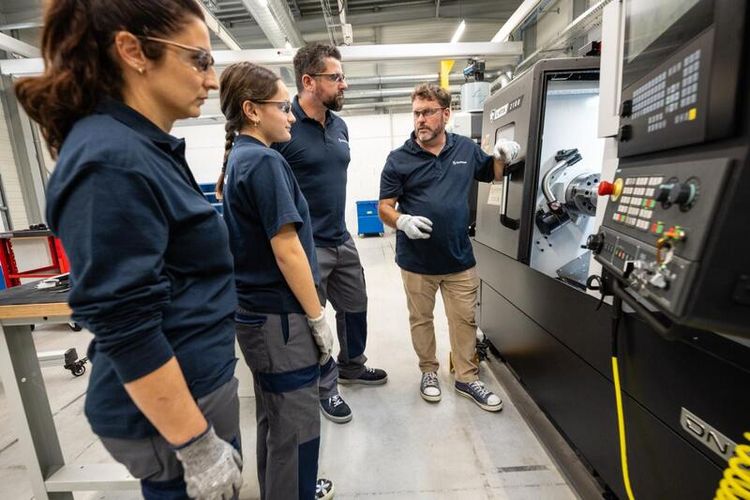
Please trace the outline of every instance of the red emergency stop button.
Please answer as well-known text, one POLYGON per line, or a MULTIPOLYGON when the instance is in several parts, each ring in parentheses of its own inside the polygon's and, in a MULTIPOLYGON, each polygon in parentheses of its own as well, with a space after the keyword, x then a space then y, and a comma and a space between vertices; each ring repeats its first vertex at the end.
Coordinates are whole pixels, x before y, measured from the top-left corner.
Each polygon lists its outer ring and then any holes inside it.
POLYGON ((612 183, 605 181, 601 181, 598 188, 598 194, 601 196, 605 196, 610 195, 612 201, 617 201, 622 193, 623 189, 624 182, 622 178, 618 178, 612 183))

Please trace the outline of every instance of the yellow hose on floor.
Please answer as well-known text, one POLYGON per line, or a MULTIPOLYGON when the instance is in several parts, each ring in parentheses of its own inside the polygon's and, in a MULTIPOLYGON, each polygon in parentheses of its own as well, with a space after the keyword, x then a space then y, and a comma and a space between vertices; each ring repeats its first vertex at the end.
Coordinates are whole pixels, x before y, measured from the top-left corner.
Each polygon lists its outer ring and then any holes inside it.
POLYGON ((626 441, 625 425, 618 365, 617 356, 612 356, 612 367, 615 390, 618 425, 618 429, 620 446, 620 453, 622 473, 622 477, 625 488, 629 500, 634 500, 634 496, 632 490, 629 477, 626 441))
MULTIPOLYGON (((725 470, 716 493, 715 500, 746 500, 750 499, 750 445, 746 444, 738 444, 735 449, 735 455, 729 460, 729 464, 725 470)), ((750 432, 746 432, 743 437, 750 442, 750 432)))

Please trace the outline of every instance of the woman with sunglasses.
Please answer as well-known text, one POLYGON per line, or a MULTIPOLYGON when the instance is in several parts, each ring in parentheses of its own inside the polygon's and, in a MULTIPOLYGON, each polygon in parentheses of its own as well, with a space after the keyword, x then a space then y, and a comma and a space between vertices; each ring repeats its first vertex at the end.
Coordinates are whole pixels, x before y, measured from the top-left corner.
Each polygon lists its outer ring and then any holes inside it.
POLYGON ((232 260, 225 225, 201 193, 184 159, 185 142, 168 134, 175 120, 198 116, 209 91, 218 87, 210 53, 210 38, 199 3, 194 0, 59 0, 46 4, 42 41, 45 70, 41 76, 21 79, 16 87, 19 102, 39 125, 57 164, 47 188, 47 222, 63 243, 71 263, 72 290, 68 299, 75 319, 95 335, 88 352, 93 365, 84 410, 93 429, 109 452, 139 480, 145 499, 185 498, 228 499, 236 495, 242 483, 237 383, 233 376, 235 363, 233 318, 236 307, 232 260))
POLYGON ((226 119, 226 149, 222 172, 215 191, 223 198, 223 211, 230 237, 230 246, 234 257, 239 306, 235 317, 238 342, 253 375, 256 400, 258 478, 262 500, 289 499, 311 500, 332 498, 334 484, 324 479, 317 480, 320 426, 318 403, 319 367, 330 359, 333 339, 316 290, 319 278, 308 205, 289 166, 280 153, 270 148, 271 144, 290 140, 290 129, 294 121, 287 88, 275 73, 246 61, 226 67, 221 77, 220 104, 226 119))

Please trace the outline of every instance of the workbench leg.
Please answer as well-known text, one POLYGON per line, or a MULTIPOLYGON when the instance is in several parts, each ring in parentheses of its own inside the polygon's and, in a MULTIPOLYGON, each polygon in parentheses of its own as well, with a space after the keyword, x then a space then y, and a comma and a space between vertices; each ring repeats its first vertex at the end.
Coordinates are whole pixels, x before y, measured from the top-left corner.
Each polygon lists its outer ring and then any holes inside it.
POLYGON ((30 326, 0 326, 0 373, 4 386, 10 415, 18 436, 18 443, 32 488, 35 500, 74 500, 71 492, 47 493, 44 480, 61 467, 64 461, 57 434, 33 340, 30 326))

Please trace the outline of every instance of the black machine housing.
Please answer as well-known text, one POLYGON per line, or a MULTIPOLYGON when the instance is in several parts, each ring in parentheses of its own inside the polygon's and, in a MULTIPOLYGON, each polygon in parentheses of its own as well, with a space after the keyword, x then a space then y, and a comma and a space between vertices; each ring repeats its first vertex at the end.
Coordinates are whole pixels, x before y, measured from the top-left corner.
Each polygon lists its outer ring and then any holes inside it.
MULTIPOLYGON (((593 248, 606 273, 619 280, 627 293, 659 322, 670 327, 670 339, 661 335, 651 322, 629 311, 620 323, 618 347, 631 481, 636 498, 663 499, 712 498, 731 450, 749 427, 750 343, 745 334, 750 323, 750 252, 748 215, 750 208, 750 98, 750 64, 747 8, 744 3, 724 0, 687 0, 689 7, 665 34, 652 40, 638 56, 624 62, 623 102, 664 71, 664 102, 668 87, 680 80, 680 96, 667 104, 654 97, 646 106, 651 110, 636 117, 632 104, 623 106, 622 126, 628 125, 617 139, 619 164, 615 177, 632 190, 607 204, 602 227, 593 229, 602 239, 593 248), (657 239, 674 226, 684 230, 688 237, 671 242, 667 289, 645 284, 663 267, 654 265, 657 239), (662 233, 653 234, 652 225, 662 221, 662 233), (649 220, 645 231, 637 221, 649 220), (615 214, 626 214, 623 224, 615 214)), ((598 61, 584 58, 543 61, 489 98, 484 111, 483 142, 492 145, 511 121, 526 165, 521 174, 513 174, 504 188, 503 207, 488 206, 482 185, 479 189, 476 236, 473 241, 481 283, 479 324, 492 345, 529 394, 612 496, 624 499, 611 368, 611 307, 563 280, 538 271, 530 265, 532 253, 540 136, 543 122, 545 73, 597 69, 598 61), (507 123, 497 119, 509 115, 507 123)), ((625 0, 626 10, 635 3, 657 7, 664 4, 645 0, 625 0)))

